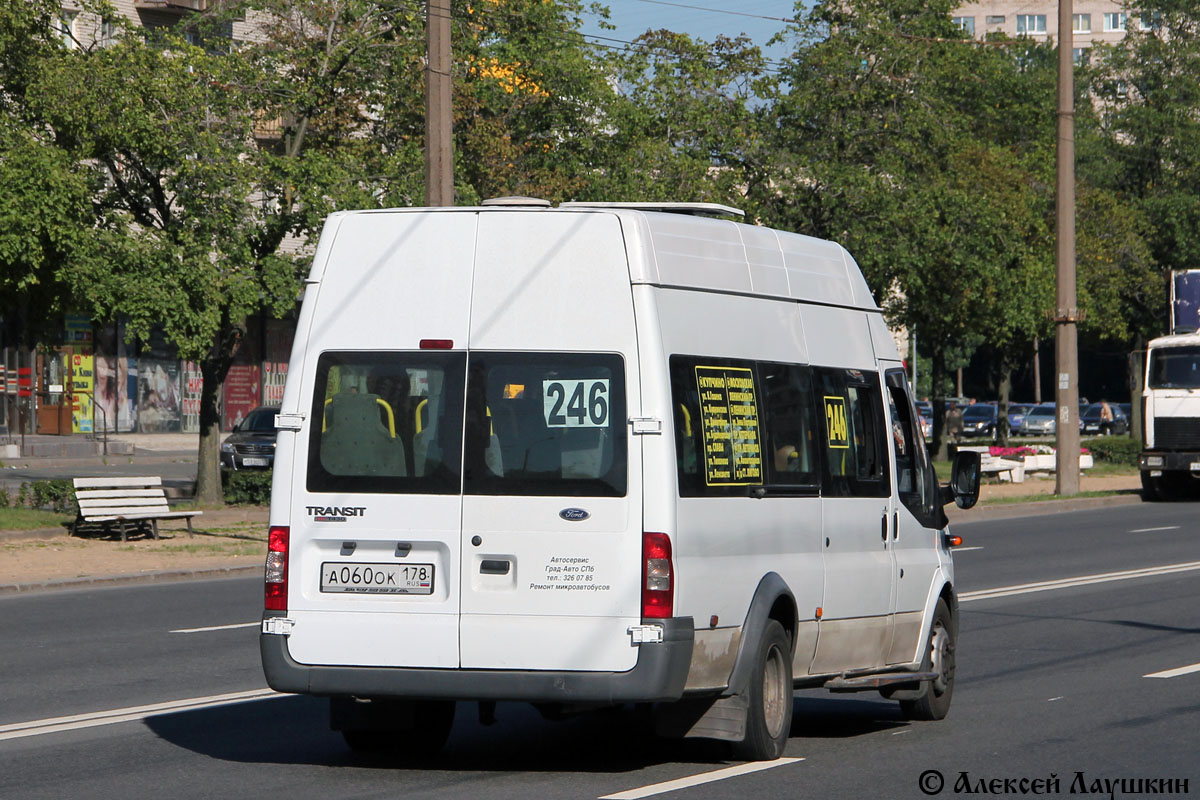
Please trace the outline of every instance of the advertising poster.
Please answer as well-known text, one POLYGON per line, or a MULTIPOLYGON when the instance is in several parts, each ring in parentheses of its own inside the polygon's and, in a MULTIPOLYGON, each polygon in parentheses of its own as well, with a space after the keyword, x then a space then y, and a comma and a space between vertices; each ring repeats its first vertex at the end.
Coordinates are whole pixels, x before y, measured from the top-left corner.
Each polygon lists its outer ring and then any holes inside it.
POLYGON ((179 361, 172 357, 172 352, 159 332, 154 333, 143 357, 138 359, 136 380, 137 414, 137 431, 142 432, 180 432, 182 423, 179 361))
POLYGON ((230 368, 224 383, 222 425, 222 430, 231 430, 256 407, 262 404, 261 395, 261 359, 260 344, 262 340, 263 331, 260 321, 256 318, 248 320, 246 333, 234 357, 234 362, 230 368))
POLYGON ((182 431, 186 433, 197 433, 200 429, 200 403, 203 384, 203 378, 199 365, 195 362, 183 361, 181 410, 182 414, 182 431))
POLYGON ((264 405, 277 406, 281 404, 294 335, 294 323, 288 321, 266 320, 264 359, 262 363, 262 401, 264 405))
POLYGON ((257 365, 237 364, 231 366, 227 375, 224 388, 223 430, 231 430, 247 416, 249 412, 259 405, 259 369, 257 365))
POLYGON ((94 403, 93 399, 94 383, 94 357, 90 354, 75 353, 70 356, 70 370, 72 393, 72 429, 74 433, 94 433, 94 403))

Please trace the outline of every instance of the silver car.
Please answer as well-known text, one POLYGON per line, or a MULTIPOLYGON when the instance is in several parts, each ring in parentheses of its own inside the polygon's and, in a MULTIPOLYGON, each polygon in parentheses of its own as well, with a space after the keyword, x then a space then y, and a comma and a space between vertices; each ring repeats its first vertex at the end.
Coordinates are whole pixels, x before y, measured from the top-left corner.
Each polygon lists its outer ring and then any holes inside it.
POLYGON ((1030 409, 1020 423, 1019 431, 1020 435, 1052 435, 1056 433, 1056 405, 1052 403, 1042 403, 1030 409))

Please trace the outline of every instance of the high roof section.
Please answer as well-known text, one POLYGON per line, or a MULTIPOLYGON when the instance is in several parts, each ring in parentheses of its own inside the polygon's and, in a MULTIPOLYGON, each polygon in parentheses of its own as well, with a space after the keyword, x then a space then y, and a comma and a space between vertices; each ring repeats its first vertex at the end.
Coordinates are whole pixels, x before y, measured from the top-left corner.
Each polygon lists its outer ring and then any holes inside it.
MULTIPOLYGON (((602 208, 622 218, 633 283, 795 299, 809 302, 874 310, 878 308, 856 263, 845 249, 834 242, 721 219, 715 219, 686 212, 647 210, 627 206, 602 208)), ((584 210, 584 206, 564 206, 565 210, 584 210)))

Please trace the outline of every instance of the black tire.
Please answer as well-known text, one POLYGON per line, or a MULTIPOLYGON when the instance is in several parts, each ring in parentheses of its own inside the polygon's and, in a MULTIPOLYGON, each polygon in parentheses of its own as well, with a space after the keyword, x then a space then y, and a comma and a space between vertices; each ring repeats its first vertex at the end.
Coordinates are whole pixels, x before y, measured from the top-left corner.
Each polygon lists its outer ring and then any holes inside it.
POLYGON ((931 624, 927 646, 921 670, 927 672, 938 672, 938 678, 929 681, 923 696, 915 700, 900 700, 902 714, 909 720, 942 720, 948 713, 951 703, 954 684, 957 625, 944 599, 939 598, 931 624))
POLYGON ((368 729, 347 729, 342 731, 343 737, 350 748, 357 752, 393 756, 405 760, 431 757, 441 751, 449 737, 453 724, 456 704, 452 701, 412 701, 411 725, 394 729, 373 725, 368 729))
POLYGON ((1143 500, 1147 502, 1154 502, 1162 499, 1161 487, 1161 483, 1159 479, 1151 476, 1148 472, 1143 470, 1140 474, 1143 500))
POLYGON ((778 620, 769 620, 763 632, 746 696, 748 703, 745 739, 733 745, 734 757, 748 761, 765 761, 777 759, 783 754, 790 733, 793 701, 792 652, 790 639, 778 620))

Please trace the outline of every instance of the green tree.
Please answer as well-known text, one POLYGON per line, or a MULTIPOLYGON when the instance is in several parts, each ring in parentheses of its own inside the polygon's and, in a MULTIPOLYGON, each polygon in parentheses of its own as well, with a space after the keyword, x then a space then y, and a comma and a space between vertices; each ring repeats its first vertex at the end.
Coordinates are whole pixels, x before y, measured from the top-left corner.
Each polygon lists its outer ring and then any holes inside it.
MULTIPOLYGON (((935 395, 944 387, 950 348, 983 331, 992 345, 1017 347, 1035 334, 1052 292, 1047 204, 1051 199, 1043 159, 1054 106, 1038 102, 1054 89, 1045 76, 1046 50, 1027 42, 983 44, 970 41, 951 22, 952 1, 858 0, 815 4, 796 31, 798 45, 784 74, 775 129, 774 174, 761 201, 763 218, 780 226, 842 242, 860 263, 891 323, 918 328, 922 349, 929 354, 935 395)), ((944 445, 941 414, 935 414, 935 443, 944 445)))
POLYGON ((645 32, 628 48, 603 55, 604 68, 611 77, 612 95, 594 138, 594 171, 584 194, 587 200, 683 200, 717 202, 745 208, 748 200, 746 187, 765 173, 760 166, 763 125, 770 115, 760 96, 769 90, 771 76, 761 50, 744 37, 720 37, 710 43, 666 30, 645 32))
POLYGON ((1149 259, 1141 253, 1117 251, 1116 255, 1141 264, 1149 260, 1160 270, 1155 281, 1142 269, 1122 276, 1120 260, 1113 264, 1109 308, 1118 307, 1132 337, 1160 334, 1166 328, 1167 306, 1165 271, 1194 268, 1200 263, 1200 120, 1195 112, 1200 106, 1200 6, 1178 0, 1144 0, 1126 5, 1130 15, 1147 24, 1131 23, 1124 39, 1117 45, 1095 49, 1095 64, 1089 85, 1097 103, 1099 144, 1087 165, 1095 183, 1115 194, 1115 202, 1133 211, 1108 220, 1125 229, 1135 227, 1149 246, 1149 259))

